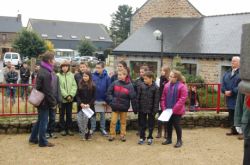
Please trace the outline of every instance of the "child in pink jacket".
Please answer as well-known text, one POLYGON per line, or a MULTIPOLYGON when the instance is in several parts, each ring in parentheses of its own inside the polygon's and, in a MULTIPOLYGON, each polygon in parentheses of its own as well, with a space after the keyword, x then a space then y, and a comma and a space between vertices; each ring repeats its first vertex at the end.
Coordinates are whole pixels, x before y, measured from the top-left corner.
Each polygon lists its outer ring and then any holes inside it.
POLYGON ((161 99, 161 106, 162 110, 168 109, 172 109, 173 113, 169 120, 167 124, 167 136, 166 140, 161 144, 165 145, 173 143, 172 142, 172 138, 173 126, 174 126, 176 131, 177 137, 177 142, 175 146, 173 147, 178 148, 182 146, 182 129, 180 125, 180 123, 182 115, 184 115, 185 111, 185 103, 188 95, 188 91, 186 86, 185 83, 185 79, 183 75, 178 71, 174 70, 170 72, 169 81, 167 84, 165 84, 161 99))

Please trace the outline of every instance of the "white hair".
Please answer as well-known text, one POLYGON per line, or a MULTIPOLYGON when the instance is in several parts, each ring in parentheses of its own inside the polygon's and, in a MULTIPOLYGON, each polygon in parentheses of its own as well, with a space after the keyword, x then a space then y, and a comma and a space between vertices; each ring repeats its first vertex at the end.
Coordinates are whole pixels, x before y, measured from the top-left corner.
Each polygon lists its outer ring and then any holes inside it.
POLYGON ((240 61, 240 57, 238 56, 233 56, 232 59, 237 59, 235 60, 240 61))

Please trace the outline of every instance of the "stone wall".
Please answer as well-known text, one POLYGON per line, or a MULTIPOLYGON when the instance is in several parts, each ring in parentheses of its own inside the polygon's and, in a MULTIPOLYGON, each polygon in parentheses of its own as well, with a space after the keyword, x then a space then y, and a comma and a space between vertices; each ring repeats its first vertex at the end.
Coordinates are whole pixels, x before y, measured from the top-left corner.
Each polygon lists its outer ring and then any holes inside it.
MULTIPOLYGON (((211 127, 227 127, 229 126, 228 117, 228 113, 226 112, 221 112, 218 114, 215 112, 205 112, 200 111, 202 112, 187 112, 184 116, 181 121, 182 126, 185 128, 190 128, 211 127)), ((0 134, 9 134, 26 133, 30 133, 31 131, 32 126, 36 121, 36 116, 27 116, 25 117, 1 117, 0 120, 0 134)), ((134 130, 138 129, 138 125, 137 118, 133 113, 129 113, 128 118, 127 125, 127 129, 129 130, 133 129, 134 130)), ((106 128, 109 128, 109 123, 111 116, 111 114, 106 114, 107 126, 106 128)), ((73 115, 73 126, 76 132, 77 128, 77 127, 75 115, 73 115)), ((55 131, 59 131, 58 127, 58 123, 55 131)), ((154 125, 157 126, 157 124, 154 125)))
POLYGON ((0 57, 2 56, 3 52, 2 53, 2 48, 9 48, 11 52, 12 45, 12 41, 13 42, 17 35, 16 33, 6 33, 0 32, 0 57), (3 39, 3 35, 6 35, 6 39, 4 41, 3 39))
POLYGON ((136 11, 131 20, 131 33, 135 32, 135 31, 141 27, 152 18, 155 17, 200 17, 202 16, 200 12, 191 5, 188 1, 189 0, 148 0, 141 8, 136 11))

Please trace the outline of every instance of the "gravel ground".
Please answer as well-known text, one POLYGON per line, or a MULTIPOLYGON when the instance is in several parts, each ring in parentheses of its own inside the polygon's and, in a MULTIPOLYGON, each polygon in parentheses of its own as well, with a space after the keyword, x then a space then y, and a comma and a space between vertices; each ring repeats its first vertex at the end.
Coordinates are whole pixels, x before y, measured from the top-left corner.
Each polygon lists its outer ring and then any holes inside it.
POLYGON ((32 145, 28 143, 29 134, 7 135, 0 135, 0 164, 3 165, 35 165, 45 165, 61 165, 66 164, 83 165, 88 164, 106 165, 121 164, 132 165, 136 164, 147 165, 164 165, 168 164, 175 165, 238 165, 242 163, 243 149, 243 141, 238 140, 237 137, 229 137, 224 134, 229 130, 221 128, 202 128, 198 129, 183 129, 183 139, 184 143, 182 148, 178 149, 173 147, 176 138, 174 132, 173 144, 166 146, 161 145, 162 139, 154 139, 154 143, 151 147, 146 144, 140 146, 137 144, 138 138, 135 134, 135 131, 129 131, 127 134, 127 142, 121 142, 118 137, 114 142, 109 142, 106 137, 102 137, 97 131, 92 141, 81 141, 79 136, 76 133, 73 137, 68 136, 64 137, 60 136, 56 139, 52 139, 49 141, 55 143, 56 146, 52 148, 41 148, 36 145, 32 145))

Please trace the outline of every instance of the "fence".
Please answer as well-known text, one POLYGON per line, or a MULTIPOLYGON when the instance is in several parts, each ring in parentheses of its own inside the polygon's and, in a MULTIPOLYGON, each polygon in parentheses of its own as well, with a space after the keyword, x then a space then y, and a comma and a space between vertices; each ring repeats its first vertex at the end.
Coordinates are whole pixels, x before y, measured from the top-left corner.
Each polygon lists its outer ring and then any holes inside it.
MULTIPOLYGON (((29 94, 33 86, 32 84, 0 84, 0 101, 2 104, 0 107, 0 116, 7 116, 36 115, 37 113, 36 108, 29 104, 28 99, 29 94)), ((186 105, 188 111, 199 111, 206 110, 215 111, 218 113, 222 110, 226 110, 225 105, 225 99, 223 95, 222 96, 220 91, 221 87, 221 84, 188 84, 189 96, 187 100, 186 105), (192 92, 192 88, 195 89, 197 94, 193 99, 199 99, 198 104, 194 105, 195 106, 191 105, 192 92)), ((74 104, 74 108, 73 113, 76 113, 76 104, 74 104)), ((110 110, 110 108, 108 112, 112 112, 110 110)), ((132 111, 131 109, 128 111, 132 111)))

